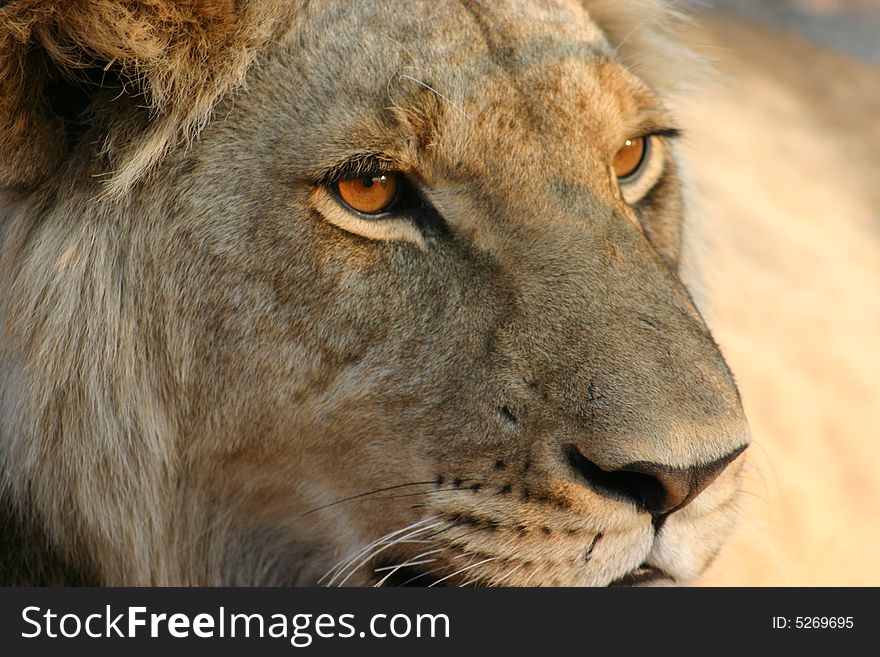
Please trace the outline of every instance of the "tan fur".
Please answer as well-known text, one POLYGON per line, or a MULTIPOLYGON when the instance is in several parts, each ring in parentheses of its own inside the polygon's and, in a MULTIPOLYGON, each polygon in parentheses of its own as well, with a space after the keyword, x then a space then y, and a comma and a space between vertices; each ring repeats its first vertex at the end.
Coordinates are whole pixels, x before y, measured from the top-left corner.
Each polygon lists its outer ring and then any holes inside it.
POLYGON ((653 471, 680 472, 737 455, 750 438, 733 378, 680 277, 685 209, 675 147, 657 139, 660 181, 636 206, 628 205, 610 167, 620 144, 646 130, 676 127, 666 99, 690 58, 673 38, 676 21, 655 2, 635 2, 619 13, 604 2, 135 3, 18 1, 0 10, 2 125, 11 127, 0 151, 6 208, 0 230, 0 555, 3 581, 120 584, 370 584, 414 566, 424 581, 502 585, 607 585, 647 563, 678 583, 694 580, 717 554, 735 519, 741 459, 667 515, 647 513, 649 491, 602 483, 605 475, 643 483, 653 471), (372 158, 372 164, 406 172, 418 200, 395 220, 409 231, 360 231, 332 195, 326 172, 372 158), (89 97, 82 109, 58 113, 58 85, 89 97), (667 58, 647 66, 649 51, 659 48, 667 58))

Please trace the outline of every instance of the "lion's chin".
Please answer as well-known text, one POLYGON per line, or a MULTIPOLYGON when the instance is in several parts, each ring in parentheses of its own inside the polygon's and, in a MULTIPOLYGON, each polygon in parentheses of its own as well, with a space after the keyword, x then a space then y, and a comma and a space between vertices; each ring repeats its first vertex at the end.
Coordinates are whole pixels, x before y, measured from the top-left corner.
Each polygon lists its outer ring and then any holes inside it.
POLYGON ((667 573, 645 562, 636 568, 608 584, 609 587, 637 587, 660 586, 675 586, 675 580, 667 573))

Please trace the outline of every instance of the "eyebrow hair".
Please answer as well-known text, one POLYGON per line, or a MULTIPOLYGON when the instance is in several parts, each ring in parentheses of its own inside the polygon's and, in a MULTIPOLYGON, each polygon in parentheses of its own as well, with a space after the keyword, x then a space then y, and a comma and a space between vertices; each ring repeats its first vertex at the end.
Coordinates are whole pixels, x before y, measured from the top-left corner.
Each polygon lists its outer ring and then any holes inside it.
POLYGON ((390 171, 400 168, 397 162, 386 154, 377 152, 361 152, 352 155, 330 166, 317 169, 313 177, 316 182, 322 184, 330 184, 348 178, 352 178, 367 174, 390 171))
POLYGON ((645 135, 659 136, 670 139, 676 139, 681 137, 683 133, 682 129, 669 127, 670 128, 654 128, 645 133, 645 135))

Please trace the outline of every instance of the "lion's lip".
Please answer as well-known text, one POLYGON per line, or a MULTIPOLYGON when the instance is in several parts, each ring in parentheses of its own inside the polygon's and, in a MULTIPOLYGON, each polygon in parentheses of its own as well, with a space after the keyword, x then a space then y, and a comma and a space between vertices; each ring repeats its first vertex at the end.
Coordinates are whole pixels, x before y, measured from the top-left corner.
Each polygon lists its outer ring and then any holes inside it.
POLYGON ((650 584, 667 583, 672 583, 674 580, 670 575, 656 567, 643 563, 638 567, 626 574, 608 584, 609 587, 628 587, 645 586, 650 584))

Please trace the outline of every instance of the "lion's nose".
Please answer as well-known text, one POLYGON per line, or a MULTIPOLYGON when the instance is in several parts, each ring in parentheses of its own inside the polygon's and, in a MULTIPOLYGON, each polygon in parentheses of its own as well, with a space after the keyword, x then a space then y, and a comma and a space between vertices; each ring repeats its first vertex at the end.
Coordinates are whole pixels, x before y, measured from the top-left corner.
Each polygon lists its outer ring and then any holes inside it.
POLYGON ((594 491, 609 497, 633 502, 639 508, 652 514, 658 527, 657 518, 661 522, 670 513, 686 506, 714 481, 735 458, 745 450, 745 445, 710 463, 681 468, 649 462, 635 462, 613 470, 605 470, 584 456, 576 446, 570 444, 564 448, 566 459, 575 472, 581 476, 594 491))

